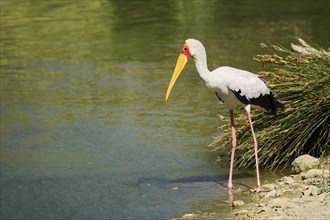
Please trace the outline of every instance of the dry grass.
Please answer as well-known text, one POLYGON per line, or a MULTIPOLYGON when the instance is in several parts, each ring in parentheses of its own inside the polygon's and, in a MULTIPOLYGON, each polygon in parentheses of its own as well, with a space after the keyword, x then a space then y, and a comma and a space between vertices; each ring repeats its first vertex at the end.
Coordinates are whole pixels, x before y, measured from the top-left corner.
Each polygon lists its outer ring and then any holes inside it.
MULTIPOLYGON (((323 49, 310 46, 300 39, 301 46, 292 45, 293 51, 289 50, 277 45, 271 45, 270 47, 265 44, 261 44, 262 48, 272 49, 275 53, 272 55, 259 55, 254 59, 263 63, 265 71, 259 72, 258 74, 268 79, 268 85, 277 96, 277 99, 285 105, 285 110, 278 112, 277 116, 273 116, 258 112, 253 112, 253 122, 259 145, 259 160, 261 167, 276 169, 282 164, 284 168, 288 165, 297 157, 303 154, 308 154, 317 157, 323 156, 329 154, 330 106, 330 54, 323 49)), ((236 116, 237 134, 238 140, 235 158, 235 165, 239 167, 249 167, 255 165, 253 146, 253 142, 245 113, 242 111, 236 116)), ((213 142, 210 146, 217 152, 225 156, 227 163, 230 158, 230 136, 229 121, 219 128, 223 132, 221 136, 215 138, 213 142)))

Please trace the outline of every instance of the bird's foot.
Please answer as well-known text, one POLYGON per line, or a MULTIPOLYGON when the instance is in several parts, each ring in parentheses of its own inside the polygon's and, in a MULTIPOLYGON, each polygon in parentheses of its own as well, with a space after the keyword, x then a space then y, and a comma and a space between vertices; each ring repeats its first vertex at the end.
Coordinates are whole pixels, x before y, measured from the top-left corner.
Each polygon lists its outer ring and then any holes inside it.
POLYGON ((257 186, 254 190, 254 192, 258 193, 262 192, 266 192, 265 191, 262 187, 261 189, 261 186, 257 186))

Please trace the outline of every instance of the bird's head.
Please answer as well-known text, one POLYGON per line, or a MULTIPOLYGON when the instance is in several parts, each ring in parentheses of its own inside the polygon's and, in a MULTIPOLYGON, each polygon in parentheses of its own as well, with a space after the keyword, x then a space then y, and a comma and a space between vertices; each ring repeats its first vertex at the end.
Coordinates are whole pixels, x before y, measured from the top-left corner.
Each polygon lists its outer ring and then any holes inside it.
POLYGON ((170 82, 167 90, 165 99, 167 100, 172 89, 175 83, 182 71, 184 67, 188 61, 191 57, 195 58, 199 56, 201 54, 205 54, 205 49, 201 42, 197 40, 193 39, 187 39, 184 44, 181 51, 179 56, 170 82))

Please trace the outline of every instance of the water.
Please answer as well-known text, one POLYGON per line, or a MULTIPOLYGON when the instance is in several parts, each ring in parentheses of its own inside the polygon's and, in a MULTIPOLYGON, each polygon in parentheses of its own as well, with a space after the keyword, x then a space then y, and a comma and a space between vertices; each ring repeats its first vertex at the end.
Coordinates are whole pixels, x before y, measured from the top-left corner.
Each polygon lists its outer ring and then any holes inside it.
MULTIPOLYGON (((1 0, 1 9, 1 219, 166 219, 198 210, 210 210, 223 211, 225 218, 231 218, 225 187, 228 173, 228 167, 220 167, 214 163, 217 157, 207 146, 211 141, 211 137, 219 134, 216 128, 221 122, 217 119, 217 114, 227 114, 226 106, 217 104, 217 97, 207 90, 197 74, 191 61, 174 87, 168 102, 164 101, 165 92, 178 54, 185 39, 191 37, 199 39, 206 45, 210 70, 224 64, 254 71, 262 69, 259 63, 253 62, 252 57, 262 52, 259 46, 260 42, 275 42, 287 46, 295 40, 289 36, 299 36, 311 39, 325 47, 329 42, 329 1, 321 1, 199 1, 65 1, 57 0, 45 1, 1 0)), ((255 177, 253 170, 235 170, 234 183, 254 187, 255 177)), ((261 177, 263 183, 277 175, 264 172, 261 177)))

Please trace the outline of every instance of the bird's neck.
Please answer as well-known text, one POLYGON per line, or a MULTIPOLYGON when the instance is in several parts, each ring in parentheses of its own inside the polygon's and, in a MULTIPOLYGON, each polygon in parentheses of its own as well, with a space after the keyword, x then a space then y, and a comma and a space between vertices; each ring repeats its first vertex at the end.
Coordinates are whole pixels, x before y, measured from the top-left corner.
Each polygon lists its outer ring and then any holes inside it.
POLYGON ((206 53, 201 53, 203 54, 200 54, 194 58, 196 68, 201 78, 205 81, 207 81, 207 78, 210 72, 207 66, 207 62, 206 53))

